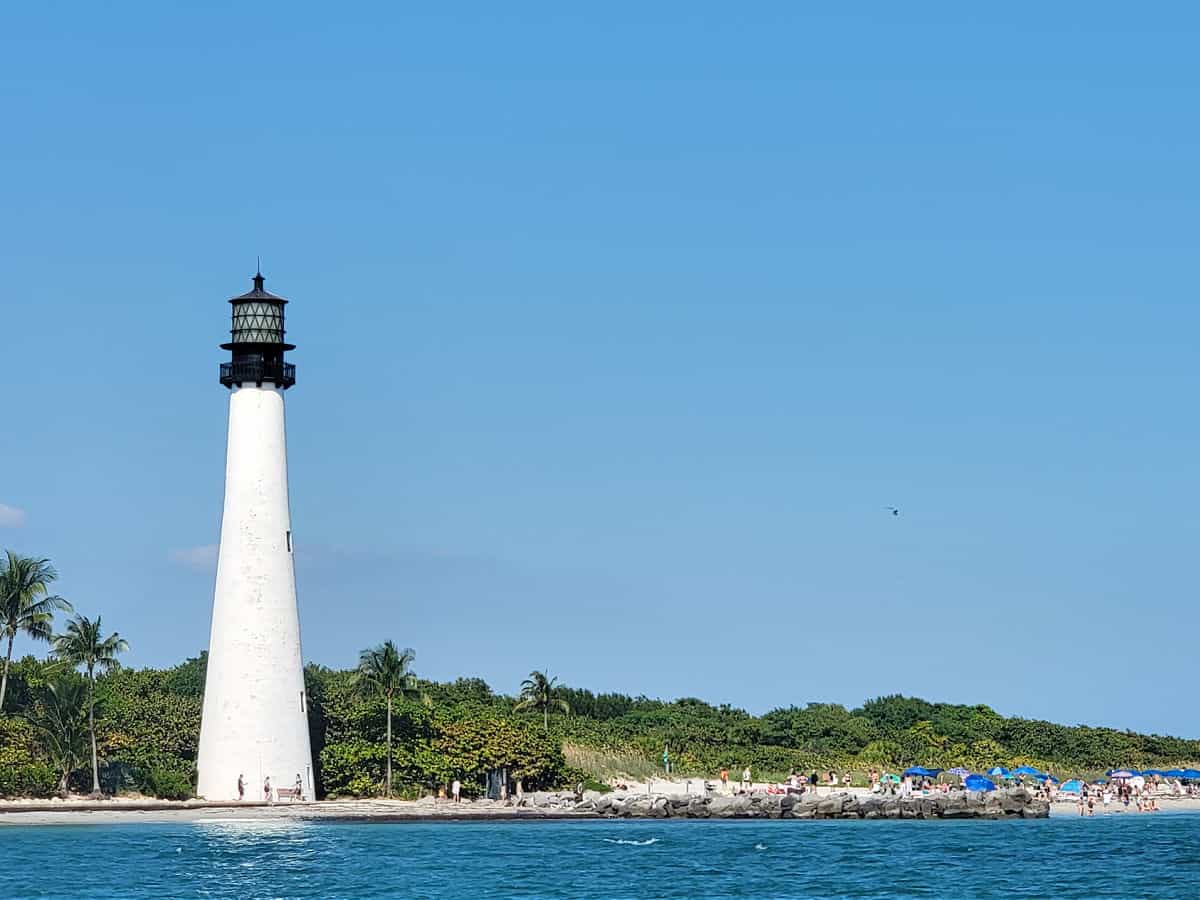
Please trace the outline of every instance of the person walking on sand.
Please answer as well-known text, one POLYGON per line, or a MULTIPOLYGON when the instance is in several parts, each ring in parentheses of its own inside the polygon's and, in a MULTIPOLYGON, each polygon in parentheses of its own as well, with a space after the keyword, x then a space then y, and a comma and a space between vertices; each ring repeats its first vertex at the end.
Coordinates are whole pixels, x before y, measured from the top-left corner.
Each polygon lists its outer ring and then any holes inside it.
POLYGON ((303 782, 300 774, 298 772, 295 777, 293 799, 296 800, 303 800, 303 782))
POLYGON ((728 793, 729 781, 729 773, 727 767, 722 767, 719 774, 719 778, 721 783, 722 793, 728 793))
POLYGON ((264 785, 263 789, 264 793, 264 800, 269 803, 272 801, 272 790, 269 776, 267 776, 264 781, 264 785))
POLYGON ((751 770, 749 766, 744 768, 742 775, 742 788, 744 792, 749 792, 751 788, 751 770))
POLYGON ((237 792, 238 796, 237 798, 240 803, 244 798, 245 790, 245 786, 243 774, 239 774, 237 781, 237 792))
POLYGON ((461 802, 461 785, 459 780, 455 778, 452 783, 451 790, 453 802, 457 804, 461 802))

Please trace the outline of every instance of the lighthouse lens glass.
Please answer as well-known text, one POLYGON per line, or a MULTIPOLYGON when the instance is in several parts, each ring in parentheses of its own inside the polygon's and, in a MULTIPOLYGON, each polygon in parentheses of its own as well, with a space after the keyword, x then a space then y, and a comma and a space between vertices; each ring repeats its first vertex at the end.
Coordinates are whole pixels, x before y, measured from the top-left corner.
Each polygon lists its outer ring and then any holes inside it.
POLYGON ((284 330, 282 305, 260 302, 237 304, 234 308, 232 339, 234 343, 283 343, 284 330))

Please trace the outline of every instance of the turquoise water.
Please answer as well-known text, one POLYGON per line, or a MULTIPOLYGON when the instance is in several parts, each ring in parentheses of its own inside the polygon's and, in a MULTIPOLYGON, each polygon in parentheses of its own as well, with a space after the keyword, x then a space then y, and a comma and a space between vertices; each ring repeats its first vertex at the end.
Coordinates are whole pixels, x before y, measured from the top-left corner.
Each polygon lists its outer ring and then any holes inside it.
POLYGON ((1200 815, 1160 814, 1006 822, 713 822, 709 821, 373 824, 236 822, 198 825, 0 826, 0 896, 7 898, 446 898, 473 897, 520 898, 1087 897, 1200 897, 1200 815))

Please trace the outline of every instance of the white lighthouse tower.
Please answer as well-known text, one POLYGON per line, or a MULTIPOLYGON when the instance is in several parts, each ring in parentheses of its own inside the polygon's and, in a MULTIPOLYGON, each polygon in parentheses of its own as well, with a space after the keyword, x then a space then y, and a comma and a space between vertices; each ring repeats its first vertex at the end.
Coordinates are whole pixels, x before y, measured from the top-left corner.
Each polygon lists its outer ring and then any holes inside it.
POLYGON ((284 309, 287 301, 266 291, 259 272, 251 292, 232 298, 232 338, 221 347, 232 352, 230 361, 220 366, 220 382, 230 390, 225 493, 198 758, 197 795, 209 800, 237 799, 239 778, 244 779, 246 800, 263 800, 265 781, 269 778, 272 791, 293 788, 299 775, 305 798, 313 798, 312 767, 292 550, 293 544, 289 512, 283 392, 295 384, 295 367, 284 360, 284 353, 295 348, 284 341, 284 309))

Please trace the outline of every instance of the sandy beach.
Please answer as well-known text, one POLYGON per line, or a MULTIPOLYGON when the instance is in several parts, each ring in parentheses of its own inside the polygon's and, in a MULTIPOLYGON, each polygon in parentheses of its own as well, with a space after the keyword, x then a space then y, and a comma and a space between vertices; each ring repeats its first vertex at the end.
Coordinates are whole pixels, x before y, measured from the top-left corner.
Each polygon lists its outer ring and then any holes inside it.
POLYGON ((114 799, 103 801, 80 800, 54 801, 0 801, 0 825, 106 824, 162 822, 187 823, 257 821, 407 821, 488 819, 529 820, 588 818, 572 811, 512 807, 486 801, 455 803, 449 801, 363 800, 266 803, 217 803, 114 799))

